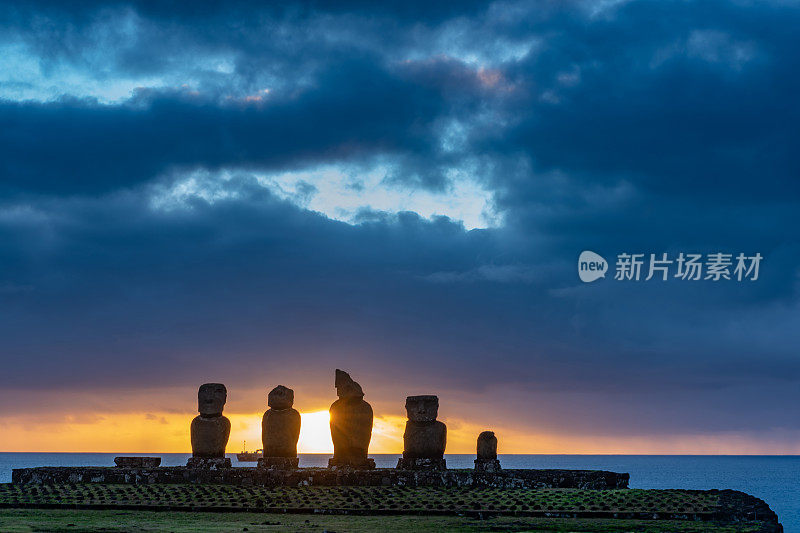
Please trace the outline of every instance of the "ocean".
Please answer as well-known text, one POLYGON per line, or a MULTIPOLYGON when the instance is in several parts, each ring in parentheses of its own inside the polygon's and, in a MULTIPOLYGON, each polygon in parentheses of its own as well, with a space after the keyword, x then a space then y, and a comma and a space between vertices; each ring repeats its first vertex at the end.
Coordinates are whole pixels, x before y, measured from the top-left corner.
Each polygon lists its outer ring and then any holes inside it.
MULTIPOLYGON (((734 489, 743 491, 765 500, 777 514, 787 533, 800 533, 800 456, 660 456, 628 455, 500 455, 501 465, 506 468, 539 468, 598 469, 630 473, 630 488, 734 489)), ((0 482, 10 482, 12 468, 43 466, 114 466, 113 458, 124 453, 0 453, 0 482)), ((447 454, 446 459, 449 468, 472 468, 474 455, 447 454)), ((155 454, 130 454, 162 457, 162 466, 183 466, 191 454, 155 454)), ((300 454, 300 466, 327 466, 328 454, 300 454)), ((373 454, 377 467, 395 467, 399 455, 373 454)), ((253 466, 253 463, 237 463, 235 454, 229 454, 235 466, 253 466)))

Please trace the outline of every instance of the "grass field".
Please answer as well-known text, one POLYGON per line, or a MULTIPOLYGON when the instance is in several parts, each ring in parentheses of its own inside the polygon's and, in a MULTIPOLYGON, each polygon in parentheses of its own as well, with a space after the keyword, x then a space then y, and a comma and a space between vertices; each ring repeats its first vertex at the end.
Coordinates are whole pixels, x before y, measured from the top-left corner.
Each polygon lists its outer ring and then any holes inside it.
POLYGON ((56 485, 0 484, 0 505, 17 507, 28 505, 78 505, 104 507, 137 506, 180 510, 185 509, 298 511, 315 510, 393 514, 410 514, 507 513, 521 515, 546 512, 573 513, 657 513, 703 517, 715 511, 719 496, 713 493, 676 490, 604 490, 542 489, 538 490, 411 487, 322 487, 276 488, 189 484, 177 485, 89 484, 56 485))
POLYGON ((480 488, 319 486, 291 487, 240 486, 219 484, 124 484, 76 483, 51 485, 23 484, 0 484, 0 532, 27 531, 111 532, 130 531, 479 531, 676 532, 776 533, 779 529, 764 502, 734 491, 645 490, 515 489, 480 488))
POLYGON ((771 533, 775 530, 760 522, 731 525, 706 522, 596 519, 564 519, 501 517, 481 519, 454 516, 442 517, 420 516, 343 516, 339 515, 236 513, 127 511, 78 510, 2 509, 0 513, 0 531, 11 533, 42 531, 58 533, 179 532, 272 532, 281 531, 345 533, 388 531, 400 533, 506 531, 610 533, 630 532, 643 533, 771 533))

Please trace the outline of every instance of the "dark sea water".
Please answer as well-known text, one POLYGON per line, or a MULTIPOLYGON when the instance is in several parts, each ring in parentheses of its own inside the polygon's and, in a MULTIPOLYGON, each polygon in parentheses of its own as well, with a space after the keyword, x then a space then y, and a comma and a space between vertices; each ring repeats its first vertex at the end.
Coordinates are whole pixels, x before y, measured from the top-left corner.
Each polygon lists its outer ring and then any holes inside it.
MULTIPOLYGON (((502 466, 506 468, 542 468, 599 469, 630 473, 630 488, 734 489, 743 491, 765 500, 777 514, 787 533, 800 533, 800 456, 673 456, 591 455, 500 455, 502 466)), ((11 482, 11 468, 43 466, 114 466, 113 457, 126 454, 100 453, 73 454, 69 453, 0 453, 0 482, 11 482)), ((162 457, 162 466, 183 466, 191 454, 140 454, 162 457)), ((472 468, 474 455, 446 455, 449 468, 472 468)), ((329 455, 319 454, 300 454, 300 466, 326 466, 329 455)), ((374 454, 377 467, 395 467, 398 455, 374 454)), ((229 454, 235 466, 253 466, 255 463, 237 463, 235 454, 229 454)))

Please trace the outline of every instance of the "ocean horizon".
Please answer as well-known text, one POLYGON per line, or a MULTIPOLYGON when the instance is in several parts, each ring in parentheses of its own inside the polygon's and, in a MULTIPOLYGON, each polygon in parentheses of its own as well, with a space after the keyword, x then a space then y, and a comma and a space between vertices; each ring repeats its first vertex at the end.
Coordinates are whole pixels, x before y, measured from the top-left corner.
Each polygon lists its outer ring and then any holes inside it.
MULTIPOLYGON (((647 489, 731 489, 743 491, 765 500, 777 514, 787 533, 800 532, 800 487, 797 482, 800 477, 800 456, 758 455, 568 455, 500 454, 501 465, 508 469, 519 468, 596 469, 630 473, 630 488, 647 489)), ((55 453, 33 452, 0 452, 0 483, 10 483, 12 469, 42 466, 114 466, 113 457, 128 455, 162 457, 162 466, 184 466, 191 453, 55 453)), ((300 467, 324 467, 332 455, 325 453, 300 453, 300 467)), ((446 454, 447 466, 451 468, 473 468, 474 454, 446 454)), ((371 454, 379 468, 394 468, 400 454, 371 454)), ((254 466, 254 463, 238 463, 235 453, 229 453, 234 467, 254 466)))

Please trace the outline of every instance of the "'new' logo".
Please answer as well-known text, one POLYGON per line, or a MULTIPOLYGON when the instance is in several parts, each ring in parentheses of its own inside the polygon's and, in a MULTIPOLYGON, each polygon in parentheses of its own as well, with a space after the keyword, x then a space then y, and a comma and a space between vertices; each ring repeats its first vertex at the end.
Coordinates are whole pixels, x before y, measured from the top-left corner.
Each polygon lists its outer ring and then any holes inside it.
POLYGON ((606 261, 603 257, 596 253, 591 251, 583 251, 580 255, 578 261, 578 273, 581 281, 588 283, 605 276, 608 266, 606 261))

